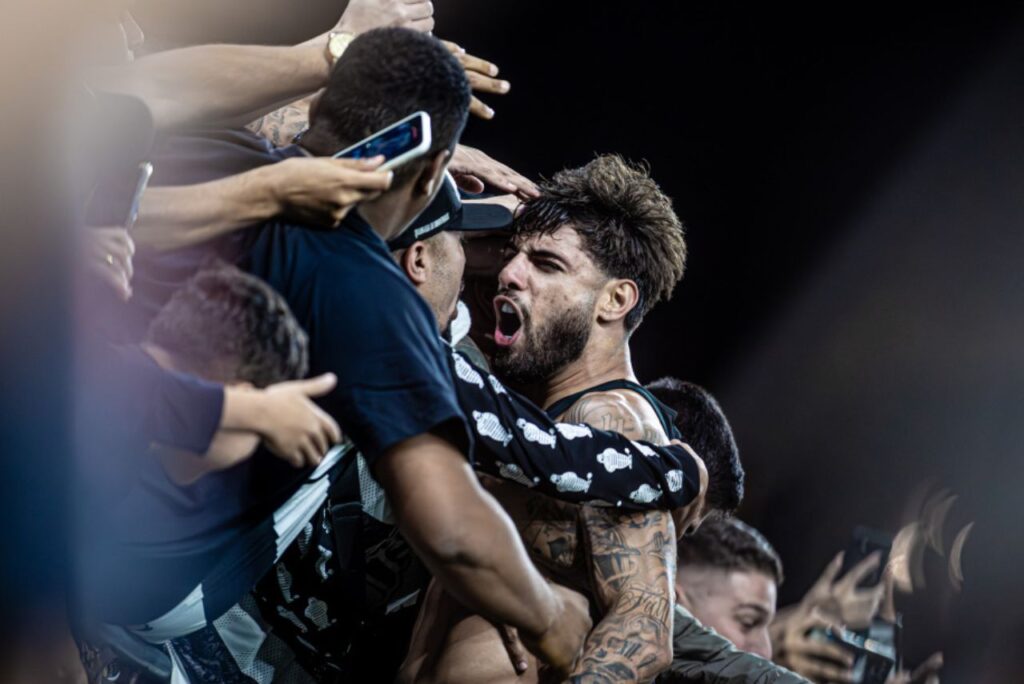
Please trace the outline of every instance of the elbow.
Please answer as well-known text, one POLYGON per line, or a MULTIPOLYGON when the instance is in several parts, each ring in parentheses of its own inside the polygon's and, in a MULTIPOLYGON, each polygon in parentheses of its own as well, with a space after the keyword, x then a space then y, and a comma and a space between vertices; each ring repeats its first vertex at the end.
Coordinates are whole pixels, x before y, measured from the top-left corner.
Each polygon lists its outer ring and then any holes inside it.
POLYGON ((466 535, 454 534, 446 534, 428 542, 426 552, 435 563, 444 566, 450 566, 475 565, 475 556, 472 545, 466 535))
POLYGON ((425 556, 424 560, 433 565, 446 568, 463 567, 480 567, 483 563, 483 551, 487 545, 486 540, 481 539, 463 524, 454 521, 449 524, 435 526, 432 534, 424 535, 420 548, 420 553, 425 556))

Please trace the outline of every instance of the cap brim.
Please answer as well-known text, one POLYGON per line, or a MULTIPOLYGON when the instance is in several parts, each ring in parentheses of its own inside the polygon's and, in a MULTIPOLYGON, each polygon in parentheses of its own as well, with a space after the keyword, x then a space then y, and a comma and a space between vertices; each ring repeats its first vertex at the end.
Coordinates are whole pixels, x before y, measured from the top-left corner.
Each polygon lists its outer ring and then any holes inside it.
POLYGON ((503 205, 483 203, 463 203, 460 219, 445 226, 445 230, 452 231, 483 231, 492 230, 499 231, 509 229, 513 221, 513 213, 503 205))

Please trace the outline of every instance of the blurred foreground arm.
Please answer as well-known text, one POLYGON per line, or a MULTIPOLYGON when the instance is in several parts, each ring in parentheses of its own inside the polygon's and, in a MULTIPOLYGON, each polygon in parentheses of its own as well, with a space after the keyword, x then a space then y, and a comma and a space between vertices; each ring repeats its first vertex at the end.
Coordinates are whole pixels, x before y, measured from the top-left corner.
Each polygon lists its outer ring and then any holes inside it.
POLYGON ((329 227, 336 226, 358 202, 378 195, 390 186, 392 173, 375 171, 383 159, 379 157, 367 160, 340 160, 321 158, 292 158, 233 176, 195 185, 155 187, 148 189, 142 200, 138 220, 132 234, 138 244, 158 250, 170 250, 197 244, 283 214, 294 217, 305 223, 329 227))
POLYGON ((156 128, 160 130, 194 127, 230 127, 240 125, 279 105, 299 98, 320 88, 326 80, 330 65, 325 45, 304 44, 290 47, 271 46, 203 45, 171 50, 147 56, 125 65, 98 69, 90 75, 90 85, 97 90, 133 96, 142 100, 150 108, 156 128))

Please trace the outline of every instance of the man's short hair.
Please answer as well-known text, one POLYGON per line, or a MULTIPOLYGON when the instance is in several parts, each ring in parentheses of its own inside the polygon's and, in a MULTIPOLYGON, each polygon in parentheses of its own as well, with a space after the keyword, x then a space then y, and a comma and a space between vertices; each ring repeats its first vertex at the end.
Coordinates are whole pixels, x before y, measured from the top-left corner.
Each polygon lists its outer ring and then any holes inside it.
POLYGON ((683 441, 690 445, 703 460, 707 469, 709 478, 706 500, 708 508, 728 516, 737 509, 743 498, 745 473, 740 460, 739 453, 730 425, 719 404, 709 392, 698 385, 673 378, 665 377, 646 386, 658 399, 677 412, 676 425, 681 432, 683 441))
POLYGON ((780 586, 783 580, 783 568, 781 560, 774 548, 760 532, 735 518, 720 518, 705 522, 697 531, 682 538, 678 544, 678 566, 709 567, 723 570, 758 571, 772 578, 780 586))
MULTIPOLYGON (((393 27, 375 29, 361 34, 350 43, 331 72, 328 83, 319 100, 309 130, 303 135, 303 144, 316 154, 331 155, 418 111, 425 111, 431 118, 431 146, 425 158, 431 158, 441 150, 453 150, 466 122, 470 98, 470 87, 462 66, 440 41, 430 35, 409 29, 393 27)), ((396 175, 407 167, 416 168, 414 163, 396 170, 396 175)))
POLYGON ((263 281, 228 264, 218 264, 200 271, 175 293, 150 324, 145 341, 171 354, 180 369, 208 379, 226 383, 248 382, 258 387, 304 377, 308 369, 308 339, 281 295, 263 281))
POLYGON ((669 299, 684 271, 686 255, 683 226, 673 209, 671 200, 652 179, 646 166, 628 162, 618 155, 602 155, 580 168, 562 170, 540 184, 540 196, 525 203, 518 214, 512 230, 517 235, 549 234, 568 224, 580 235, 584 249, 602 271, 611 278, 628 278, 637 283, 640 300, 624 319, 627 332, 631 332, 657 302, 669 299))

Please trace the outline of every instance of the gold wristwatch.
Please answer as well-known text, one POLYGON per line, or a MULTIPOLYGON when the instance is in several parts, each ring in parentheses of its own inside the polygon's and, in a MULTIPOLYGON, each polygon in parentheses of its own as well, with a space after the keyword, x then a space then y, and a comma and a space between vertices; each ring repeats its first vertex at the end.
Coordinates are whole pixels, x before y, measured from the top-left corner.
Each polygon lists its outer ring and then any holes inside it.
POLYGON ((336 63, 355 36, 351 33, 339 31, 332 31, 328 33, 327 50, 332 66, 336 63))

